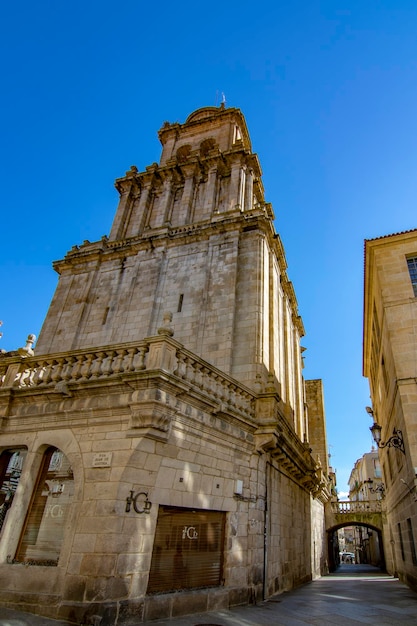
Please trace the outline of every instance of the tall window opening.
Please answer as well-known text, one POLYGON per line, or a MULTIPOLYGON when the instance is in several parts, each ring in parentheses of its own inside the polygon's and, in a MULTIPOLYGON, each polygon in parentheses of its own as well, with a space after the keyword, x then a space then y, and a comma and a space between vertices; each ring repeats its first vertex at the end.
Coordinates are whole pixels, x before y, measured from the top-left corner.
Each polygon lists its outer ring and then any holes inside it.
POLYGON ((416 547, 415 545, 413 531, 411 518, 407 518, 407 524, 409 539, 410 547, 411 551, 412 561, 414 565, 417 565, 417 558, 416 547))
POLYGON ((412 257, 407 259, 408 268, 412 285, 413 286, 414 296, 417 297, 417 257, 412 257))
POLYGON ((17 562, 22 562, 33 565, 57 565, 63 540, 65 524, 74 492, 73 474, 72 469, 65 455, 58 449, 51 447, 44 453, 38 477, 24 525, 15 560, 17 562))
POLYGON ((184 294, 180 294, 179 299, 177 310, 177 312, 181 312, 182 310, 184 294))
POLYGON ((400 545, 402 560, 404 561, 405 559, 405 555, 403 539, 402 534, 401 524, 399 523, 397 523, 397 528, 399 537, 400 545))

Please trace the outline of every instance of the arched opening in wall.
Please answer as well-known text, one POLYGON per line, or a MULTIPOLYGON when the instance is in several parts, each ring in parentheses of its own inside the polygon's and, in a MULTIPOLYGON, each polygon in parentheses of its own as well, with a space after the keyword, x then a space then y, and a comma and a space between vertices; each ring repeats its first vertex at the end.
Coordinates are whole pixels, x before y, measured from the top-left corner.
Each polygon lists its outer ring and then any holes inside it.
POLYGON ((381 530, 374 526, 365 523, 351 522, 346 524, 335 527, 328 532, 329 558, 330 571, 335 571, 340 565, 370 565, 385 570, 385 561, 382 534, 381 530))
POLYGON ((7 514, 13 501, 20 478, 27 451, 24 447, 4 450, 0 455, 0 536, 3 527, 6 521, 7 514))
POLYGON ((32 565, 57 565, 64 536, 65 525, 74 493, 74 484, 72 468, 68 460, 61 450, 50 446, 44 453, 32 497, 26 517, 18 547, 14 561, 32 565))

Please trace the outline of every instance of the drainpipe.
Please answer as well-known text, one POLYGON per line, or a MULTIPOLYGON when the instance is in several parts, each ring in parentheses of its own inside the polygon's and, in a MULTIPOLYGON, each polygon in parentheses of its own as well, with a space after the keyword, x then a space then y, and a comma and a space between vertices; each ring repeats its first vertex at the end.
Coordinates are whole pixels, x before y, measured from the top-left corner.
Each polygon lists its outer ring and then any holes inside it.
POLYGON ((264 528, 263 530, 264 534, 263 549, 264 553, 263 558, 263 600, 267 600, 267 575, 268 555, 267 551, 268 543, 268 513, 269 515, 268 506, 268 485, 270 477, 270 469, 271 465, 268 460, 266 463, 265 497, 264 504, 264 528))

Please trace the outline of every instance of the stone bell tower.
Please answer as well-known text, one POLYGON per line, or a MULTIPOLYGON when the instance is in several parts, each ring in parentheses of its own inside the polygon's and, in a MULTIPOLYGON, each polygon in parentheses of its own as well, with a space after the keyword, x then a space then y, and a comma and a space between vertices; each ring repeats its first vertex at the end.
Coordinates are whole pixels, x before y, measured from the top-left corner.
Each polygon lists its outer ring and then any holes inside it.
POLYGON ((300 339, 304 333, 292 285, 287 278, 284 250, 274 227, 271 205, 265 202, 259 162, 252 149, 244 117, 237 108, 199 108, 181 124, 165 123, 159 133, 162 149, 160 161, 139 172, 135 166, 115 182, 120 198, 110 236, 72 248, 63 259, 53 264, 60 277, 33 355, 31 337, 23 352, 0 355, 0 486, 11 486, 11 473, 20 461, 19 482, 2 522, 0 549, 0 605, 26 607, 32 612, 85 625, 97 618, 103 624, 124 625, 220 609, 261 600, 311 580, 328 570, 324 506, 331 498, 321 381, 303 381, 300 339))
POLYGON ((300 421, 303 411, 300 338, 304 333, 293 288, 286 275, 286 263, 282 244, 274 229, 272 206, 265 202, 259 160, 253 152, 245 120, 240 110, 221 106, 198 109, 182 124, 165 122, 159 132, 162 150, 159 164, 154 163, 141 172, 134 166, 115 183, 121 197, 110 235, 94 243, 87 242, 70 250, 54 267, 60 275, 58 287, 41 332, 36 350, 37 355, 135 341, 157 334, 166 313, 171 313, 175 340, 216 367, 252 388, 271 382, 300 421))

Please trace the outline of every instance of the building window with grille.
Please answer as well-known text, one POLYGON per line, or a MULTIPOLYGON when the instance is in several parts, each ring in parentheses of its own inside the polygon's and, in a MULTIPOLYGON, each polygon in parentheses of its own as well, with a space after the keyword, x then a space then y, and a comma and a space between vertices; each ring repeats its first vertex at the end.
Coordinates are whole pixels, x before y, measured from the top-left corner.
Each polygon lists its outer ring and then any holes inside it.
POLYGON ((72 468, 66 456, 58 449, 50 447, 44 453, 30 506, 26 516, 20 540, 14 561, 32 565, 57 565, 64 537, 64 531, 74 493, 74 484, 72 468))
POLYGON ((408 268, 412 285, 413 286, 414 296, 417 297, 417 256, 413 256, 415 257, 407 258, 407 260, 408 268))

